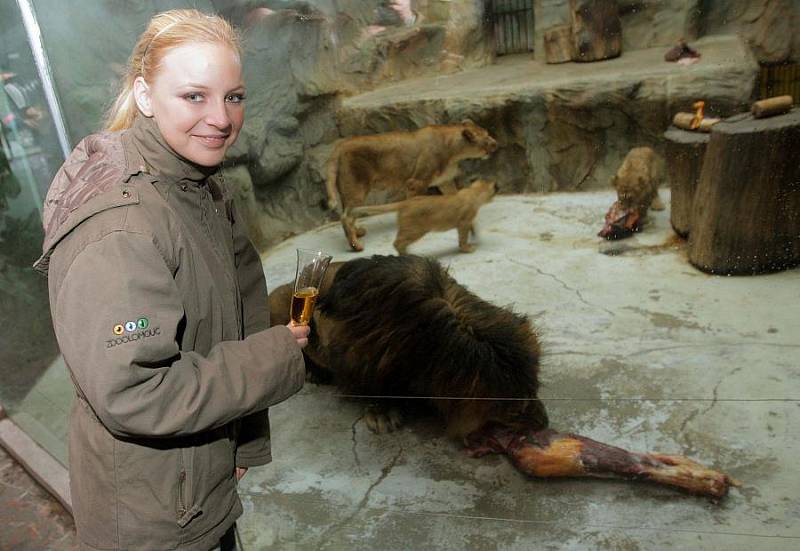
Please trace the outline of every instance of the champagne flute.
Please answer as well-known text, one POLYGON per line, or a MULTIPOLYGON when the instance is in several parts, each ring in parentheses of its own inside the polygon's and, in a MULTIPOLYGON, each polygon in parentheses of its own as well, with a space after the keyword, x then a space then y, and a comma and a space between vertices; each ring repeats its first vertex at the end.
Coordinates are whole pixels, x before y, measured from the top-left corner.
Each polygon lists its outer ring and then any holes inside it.
POLYGON ((332 257, 322 252, 297 248, 297 263, 293 294, 290 311, 290 317, 293 325, 307 325, 310 321, 319 295, 319 291, 326 271, 332 257))

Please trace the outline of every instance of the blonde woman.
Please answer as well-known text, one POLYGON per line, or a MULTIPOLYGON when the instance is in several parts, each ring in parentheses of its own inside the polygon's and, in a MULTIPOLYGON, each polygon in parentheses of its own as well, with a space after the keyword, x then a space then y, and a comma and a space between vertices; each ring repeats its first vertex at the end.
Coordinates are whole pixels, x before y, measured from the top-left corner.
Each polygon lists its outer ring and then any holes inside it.
POLYGON ((72 497, 78 536, 84 546, 93 549, 210 549, 231 543, 235 519, 243 512, 235 486, 248 467, 271 461, 267 408, 300 390, 306 376, 301 349, 307 343, 308 327, 268 327, 267 290, 259 256, 244 233, 243 223, 216 173, 228 147, 235 142, 244 121, 244 95, 238 34, 225 20, 193 10, 178 10, 157 14, 137 41, 121 91, 109 114, 106 132, 88 136, 78 145, 54 179, 45 202, 43 255, 34 266, 48 275, 52 318, 59 345, 78 394, 70 416, 69 457, 72 497))

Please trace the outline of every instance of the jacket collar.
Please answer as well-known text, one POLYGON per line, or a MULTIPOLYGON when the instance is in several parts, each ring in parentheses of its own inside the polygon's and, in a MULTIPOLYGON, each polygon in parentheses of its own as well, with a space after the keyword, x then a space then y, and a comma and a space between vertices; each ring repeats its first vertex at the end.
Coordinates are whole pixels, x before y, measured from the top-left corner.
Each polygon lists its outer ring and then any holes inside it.
POLYGON ((127 154, 128 173, 145 172, 168 181, 191 183, 197 185, 204 183, 207 178, 218 171, 218 167, 204 167, 191 162, 180 155, 166 143, 154 119, 140 115, 136 117, 128 134, 130 147, 126 148, 127 154))

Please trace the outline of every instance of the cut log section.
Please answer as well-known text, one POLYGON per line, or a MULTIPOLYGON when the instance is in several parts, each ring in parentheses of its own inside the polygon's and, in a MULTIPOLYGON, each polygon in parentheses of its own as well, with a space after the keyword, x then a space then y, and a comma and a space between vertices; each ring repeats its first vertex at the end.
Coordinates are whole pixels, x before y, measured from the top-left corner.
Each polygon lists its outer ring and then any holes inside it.
POLYGON ((751 112, 755 118, 763 118, 785 113, 789 111, 793 104, 793 97, 790 95, 783 95, 757 101, 752 104, 751 112))
POLYGON ((622 33, 617 0, 570 0, 571 24, 574 52, 573 60, 580 62, 586 62, 597 61, 616 57, 621 54, 622 44, 622 33))
POLYGON ((702 167, 706 147, 710 138, 710 134, 683 130, 672 126, 665 132, 666 146, 667 169, 669 178, 671 198, 670 220, 673 228, 678 235, 685 238, 690 233, 692 209, 695 194, 702 167))
POLYGON ((800 265, 800 163, 797 158, 800 147, 800 110, 794 109, 787 114, 756 120, 751 114, 736 115, 714 126, 706 151, 693 205, 689 243, 689 261, 702 271, 717 274, 753 274, 783 270, 800 265))
POLYGON ((672 123, 675 126, 682 129, 708 133, 715 124, 719 123, 722 119, 703 117, 698 119, 697 115, 695 113, 679 112, 674 115, 672 123))
POLYGON ((572 30, 570 25, 561 25, 549 29, 544 32, 544 43, 545 61, 549 64, 557 64, 571 61, 574 56, 574 50, 572 34, 572 30))
POLYGON ((551 429, 535 431, 516 430, 499 424, 489 424, 483 428, 469 435, 466 442, 468 453, 474 457, 495 453, 507 455, 516 468, 527 475, 544 478, 557 477, 599 477, 649 481, 678 488, 690 493, 719 500, 727 495, 729 488, 741 484, 725 474, 708 468, 683 456, 632 452, 577 435, 557 432, 551 429))

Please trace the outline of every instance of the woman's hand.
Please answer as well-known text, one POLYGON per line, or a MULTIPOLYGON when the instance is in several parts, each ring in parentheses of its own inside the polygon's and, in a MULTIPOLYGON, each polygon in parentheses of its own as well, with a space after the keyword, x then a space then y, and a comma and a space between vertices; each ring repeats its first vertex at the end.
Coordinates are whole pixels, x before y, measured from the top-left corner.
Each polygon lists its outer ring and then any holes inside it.
POLYGON ((241 479, 246 473, 248 469, 247 467, 235 467, 235 475, 237 482, 241 480, 241 479))
POLYGON ((290 323, 286 326, 292 333, 301 349, 304 348, 308 343, 308 337, 310 333, 310 327, 307 325, 294 325, 290 323))

